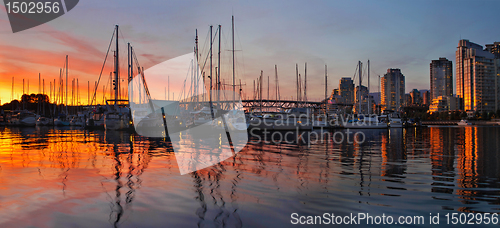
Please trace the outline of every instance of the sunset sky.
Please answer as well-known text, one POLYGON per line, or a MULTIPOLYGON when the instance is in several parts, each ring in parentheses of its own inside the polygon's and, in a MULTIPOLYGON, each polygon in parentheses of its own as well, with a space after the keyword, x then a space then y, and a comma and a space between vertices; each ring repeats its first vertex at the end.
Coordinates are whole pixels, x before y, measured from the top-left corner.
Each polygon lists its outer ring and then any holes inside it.
MULTIPOLYGON (((378 75, 383 75, 388 68, 399 68, 406 77, 406 91, 413 89, 429 89, 429 64, 431 60, 446 57, 455 64, 455 50, 460 39, 468 39, 483 46, 500 40, 500 32, 498 28, 500 1, 425 1, 372 0, 368 1, 164 1, 107 1, 85 0, 64 15, 40 26, 13 34, 5 9, 1 6, 0 21, 0 99, 2 104, 11 101, 12 77, 14 77, 14 99, 19 99, 23 89, 22 81, 30 79, 29 93, 38 92, 38 73, 45 81, 45 92, 49 94, 49 82, 59 78, 59 69, 64 66, 65 56, 69 55, 69 86, 74 78, 78 78, 80 86, 80 98, 83 104, 87 102, 87 83, 94 84, 98 77, 115 24, 120 24, 121 57, 126 57, 125 42, 130 42, 134 47, 141 65, 146 69, 169 59, 192 52, 194 47, 195 29, 198 29, 201 55, 206 59, 209 25, 214 25, 214 35, 217 26, 222 24, 222 76, 226 84, 230 84, 231 14, 235 17, 236 78, 242 80, 244 93, 251 98, 253 83, 263 69, 265 89, 267 86, 267 75, 271 77, 271 94, 274 94, 274 64, 278 65, 281 96, 288 98, 295 95, 295 64, 299 63, 299 72, 304 75, 304 63, 307 62, 308 92, 309 100, 320 100, 324 95, 324 66, 328 64, 329 90, 337 88, 340 77, 353 77, 358 60, 371 62, 371 92, 378 91, 378 75)), ((108 60, 102 79, 106 85, 111 70, 112 58, 108 60)), ((181 86, 172 84, 170 88, 173 94, 181 86)), ((214 64, 217 57, 217 41, 214 47, 214 64)), ((98 96, 100 100, 103 83, 100 83, 98 96)))

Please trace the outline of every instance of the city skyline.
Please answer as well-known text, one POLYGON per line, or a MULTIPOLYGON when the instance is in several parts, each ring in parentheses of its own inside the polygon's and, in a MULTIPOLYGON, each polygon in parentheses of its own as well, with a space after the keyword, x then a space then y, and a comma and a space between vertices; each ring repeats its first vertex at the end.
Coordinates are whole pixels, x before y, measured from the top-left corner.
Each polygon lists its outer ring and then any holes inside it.
MULTIPOLYGON (((416 88, 422 90, 429 90, 429 62, 440 57, 454 60, 457 43, 460 39, 468 39, 481 45, 489 44, 500 40, 500 32, 492 29, 496 22, 494 6, 500 4, 492 1, 483 1, 465 5, 455 1, 417 1, 413 2, 381 1, 331 2, 317 1, 258 2, 246 3, 240 2, 192 3, 153 1, 146 3, 122 2, 118 5, 112 2, 87 1, 79 3, 71 12, 46 24, 14 34, 10 29, 4 7, 0 16, 0 64, 2 68, 0 75, 0 98, 3 104, 11 100, 12 77, 16 77, 14 99, 19 99, 22 88, 22 79, 31 80, 30 91, 38 91, 38 72, 47 82, 58 78, 59 70, 64 64, 65 54, 69 55, 70 79, 80 78, 80 100, 86 101, 87 81, 91 84, 97 79, 114 24, 119 24, 124 41, 134 45, 140 62, 146 69, 161 62, 193 51, 195 29, 199 29, 200 49, 206 43, 209 25, 222 25, 223 51, 227 57, 231 28, 231 15, 235 15, 235 28, 237 56, 237 78, 247 85, 243 88, 248 94, 252 89, 252 82, 264 70, 264 79, 274 76, 274 64, 278 65, 281 96, 288 98, 295 97, 295 64, 299 64, 299 72, 304 73, 304 63, 308 63, 308 100, 321 100, 324 96, 324 65, 328 65, 328 94, 338 86, 338 81, 343 77, 353 77, 358 60, 371 62, 371 92, 378 91, 378 75, 383 75, 388 68, 399 68, 406 76, 406 91, 416 88), (484 20, 477 24, 470 19, 480 15, 484 20)), ((46 81, 46 91, 50 90, 46 81)), ((453 68, 453 79, 456 73, 453 68)))

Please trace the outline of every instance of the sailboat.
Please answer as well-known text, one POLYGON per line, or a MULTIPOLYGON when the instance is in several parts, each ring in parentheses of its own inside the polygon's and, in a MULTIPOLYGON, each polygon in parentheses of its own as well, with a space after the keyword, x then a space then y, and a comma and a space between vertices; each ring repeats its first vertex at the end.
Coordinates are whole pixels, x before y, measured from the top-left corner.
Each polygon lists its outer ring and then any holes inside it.
MULTIPOLYGON (((362 88, 362 64, 360 60, 358 63, 359 72, 358 103, 359 105, 358 118, 354 118, 348 122, 344 124, 344 128, 361 129, 378 129, 387 128, 388 124, 376 115, 369 114, 370 112, 370 102, 369 104, 370 99, 368 98, 368 115, 364 115, 359 113, 362 112, 361 105, 362 107, 362 96, 361 92, 362 88)), ((369 81, 369 60, 368 62, 368 83, 369 81)), ((369 85, 368 87, 368 95, 369 97, 369 85)))
POLYGON ((12 116, 10 121, 12 125, 17 126, 35 126, 36 122, 36 116, 34 113, 24 110, 21 111, 13 115, 12 116))
POLYGON ((118 36, 119 32, 119 28, 116 24, 116 41, 115 39, 116 46, 115 59, 114 80, 115 84, 114 88, 115 96, 115 100, 106 100, 106 111, 104 117, 104 126, 106 130, 120 130, 129 129, 131 126, 130 110, 128 107, 128 100, 119 100, 119 89, 120 91, 119 82, 119 38, 118 36), (114 104, 109 104, 112 102, 114 104))

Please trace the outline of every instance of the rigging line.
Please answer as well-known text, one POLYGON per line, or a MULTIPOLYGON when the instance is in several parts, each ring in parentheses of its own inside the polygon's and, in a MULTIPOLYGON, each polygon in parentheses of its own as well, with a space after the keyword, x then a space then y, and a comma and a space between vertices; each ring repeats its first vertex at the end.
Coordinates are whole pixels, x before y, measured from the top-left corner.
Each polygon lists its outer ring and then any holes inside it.
MULTIPOLYGON (((203 56, 199 53, 204 53, 205 53, 207 45, 208 46, 209 46, 208 43, 209 39, 208 39, 210 32, 211 31, 208 31, 206 36, 204 44, 203 43, 201 52, 198 49, 198 53, 195 54, 197 54, 197 58, 201 58, 203 56)), ((201 61, 198 61, 198 65, 200 62, 201 61)), ((210 52, 207 52, 207 56, 208 54, 210 52)), ((205 64, 206 62, 208 60, 205 60, 205 64)), ((208 56, 207 57, 208 59, 208 56)))
POLYGON ((359 65, 358 63, 356 66, 355 72, 353 78, 353 82, 354 82, 356 78, 357 72, 359 65))
POLYGON ((363 76, 366 76, 367 77, 368 68, 368 64, 365 64, 363 72, 363 76))
MULTIPOLYGON (((217 35, 219 29, 217 28, 214 35, 212 36, 214 37, 212 41, 212 45, 214 43, 215 39, 215 38, 217 35)), ((203 70, 205 66, 209 56, 210 51, 208 54, 207 52, 207 59, 206 57, 205 62, 201 70, 203 73, 203 70)), ((213 47, 210 47, 210 49, 213 49, 213 47)))
MULTIPOLYGON (((235 67, 235 75, 239 75, 241 73, 243 75, 244 75, 246 71, 245 68, 245 62, 242 54, 241 59, 241 61, 243 66, 241 67, 244 69, 240 69, 235 67)), ((234 32, 235 32, 238 39, 239 45, 240 47, 239 51, 243 51, 239 34, 236 27, 235 29, 234 27, 234 32)), ((239 62, 239 60, 235 54, 235 62, 239 62)), ((235 64, 236 66, 236 63, 235 64)))
POLYGON ((92 105, 96 97, 97 90, 102 74, 102 73, 104 69, 105 65, 109 52, 111 46, 116 30, 114 30, 111 38, 110 43, 108 47, 108 49, 106 53, 105 60, 104 60, 98 80, 97 85, 97 87, 94 92, 92 100, 90 105, 92 105))
POLYGON ((151 100, 151 98, 149 90, 146 83, 144 73, 141 66, 140 66, 139 62, 135 53, 136 53, 134 50, 133 55, 133 57, 135 61, 135 63, 139 70, 137 71, 138 75, 140 75, 143 82, 145 91, 148 99, 151 100))
MULTIPOLYGON (((191 69, 192 67, 191 66, 193 64, 190 64, 190 66, 188 68, 185 79, 184 80, 183 85, 183 89, 182 89, 180 94, 179 96, 179 100, 180 102, 182 98, 182 94, 183 95, 185 94, 185 90, 186 82, 188 78, 190 75, 191 69)), ((192 60, 191 60, 191 63, 194 61, 192 60)), ((174 98, 175 100, 175 97, 174 98)))
MULTIPOLYGON (((204 42, 202 46, 201 43, 199 46, 203 47, 202 48, 200 51, 198 48, 197 59, 200 58, 201 58, 200 52, 201 53, 203 53, 207 50, 205 50, 208 45, 207 43, 208 41, 209 31, 208 31, 206 36, 204 40, 206 41, 204 42)), ((199 64, 199 61, 198 62, 199 64)))
POLYGON ((120 37, 122 40, 125 45, 127 43, 125 39, 123 38, 125 37, 121 31, 120 27, 119 30, 121 37, 120 37))
MULTIPOLYGON (((130 43, 128 42, 123 38, 125 37, 121 31, 120 27, 119 26, 119 31, 121 36, 118 38, 121 38, 123 42, 123 44, 125 44, 130 43)), ((128 55, 128 51, 123 51, 127 48, 121 48, 120 51, 120 55, 123 56, 128 55)), ((119 65, 120 69, 122 69, 128 67, 126 63, 125 65, 125 61, 120 61, 120 67, 119 65)), ((122 77, 121 80, 124 80, 122 77)), ((128 45, 124 45, 126 46, 128 45)), ((121 70, 120 71, 121 73, 121 70)))

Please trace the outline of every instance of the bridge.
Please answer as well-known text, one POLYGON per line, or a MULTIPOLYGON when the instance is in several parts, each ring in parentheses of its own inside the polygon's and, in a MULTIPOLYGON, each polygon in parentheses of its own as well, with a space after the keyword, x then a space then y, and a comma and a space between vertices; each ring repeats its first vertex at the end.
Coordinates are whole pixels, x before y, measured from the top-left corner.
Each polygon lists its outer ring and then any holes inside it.
MULTIPOLYGON (((322 102, 305 101, 285 100, 271 100, 265 99, 261 100, 251 99, 242 100, 243 107, 246 109, 264 109, 262 110, 271 109, 286 109, 298 107, 304 107, 316 109, 324 109, 326 103, 322 102)), ((337 104, 329 104, 327 105, 330 110, 346 107, 350 107, 354 104, 344 104, 341 103, 337 104)), ((209 105, 209 101, 197 102, 184 101, 179 103, 181 105, 185 105, 198 104, 202 103, 205 107, 209 105)), ((217 106, 220 104, 231 104, 235 101, 231 100, 227 100, 223 101, 213 101, 212 103, 217 106)))

